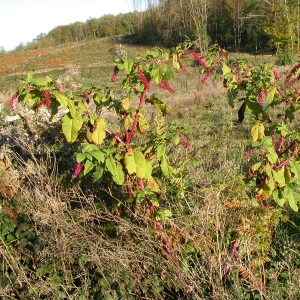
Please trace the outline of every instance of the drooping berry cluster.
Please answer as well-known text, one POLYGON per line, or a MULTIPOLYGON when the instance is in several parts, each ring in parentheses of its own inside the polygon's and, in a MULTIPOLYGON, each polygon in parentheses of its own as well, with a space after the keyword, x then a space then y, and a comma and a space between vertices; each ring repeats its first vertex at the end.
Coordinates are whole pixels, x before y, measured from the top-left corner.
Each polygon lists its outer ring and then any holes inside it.
POLYGON ((43 100, 33 106, 33 109, 36 110, 42 106, 44 105, 48 108, 52 107, 51 106, 51 92, 48 90, 43 90, 44 98, 43 100))
POLYGON ((212 73, 213 69, 214 68, 210 67, 207 72, 205 76, 201 81, 201 84, 203 84, 208 80, 212 73))
POLYGON ((84 94, 84 96, 87 104, 88 103, 90 102, 89 96, 90 97, 91 92, 90 91, 86 91, 84 94))
POLYGON ((12 97, 10 101, 10 109, 13 110, 14 110, 14 103, 15 101, 18 97, 18 93, 19 92, 15 93, 12 97))
POLYGON ((263 102, 262 92, 260 88, 257 93, 257 101, 260 106, 262 106, 263 102))
POLYGON ((49 90, 45 90, 43 91, 45 104, 47 108, 50 108, 51 106, 51 94, 49 90))
POLYGON ((84 166, 80 163, 77 163, 75 167, 75 170, 73 174, 72 175, 72 179, 73 179, 77 178, 80 173, 84 170, 84 166))
POLYGON ((272 69, 272 71, 276 80, 280 80, 280 78, 278 72, 274 69, 272 69))
POLYGON ((170 85, 167 81, 163 80, 162 80, 158 85, 161 89, 166 90, 173 94, 175 94, 175 91, 170 85))
POLYGON ((229 60, 229 57, 226 51, 222 48, 220 48, 220 50, 224 57, 228 60, 229 60))
POLYGON ((300 82, 300 76, 299 76, 295 78, 288 84, 287 84, 286 88, 289 89, 293 87, 299 80, 300 82))
POLYGON ((178 60, 179 65, 181 70, 185 72, 187 72, 187 70, 182 63, 178 60))
POLYGON ((298 64, 294 66, 288 75, 285 80, 286 83, 288 83, 292 76, 295 75, 298 70, 299 68, 300 70, 300 61, 298 64))
POLYGON ((190 143, 188 143, 185 137, 183 136, 185 135, 180 134, 180 142, 179 143, 185 147, 187 150, 190 146, 190 143))
POLYGON ((201 59, 195 51, 193 51, 191 52, 195 60, 201 65, 205 68, 207 69, 208 67, 206 63, 201 59))
POLYGON ((139 68, 138 73, 139 78, 144 85, 146 90, 149 90, 150 89, 150 85, 142 70, 140 69, 139 68))
POLYGON ((111 78, 111 82, 115 82, 116 79, 118 74, 119 70, 117 66, 114 67, 114 72, 111 78))

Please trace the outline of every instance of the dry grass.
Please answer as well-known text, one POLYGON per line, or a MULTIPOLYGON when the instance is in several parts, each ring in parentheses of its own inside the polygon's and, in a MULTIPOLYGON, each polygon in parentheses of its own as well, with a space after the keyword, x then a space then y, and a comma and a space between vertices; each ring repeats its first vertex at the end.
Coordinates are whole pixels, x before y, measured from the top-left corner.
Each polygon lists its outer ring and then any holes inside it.
POLYGON ((171 207, 174 216, 164 225, 164 230, 174 250, 175 260, 170 259, 162 242, 162 233, 155 227, 155 221, 145 215, 144 209, 135 210, 126 206, 120 216, 111 210, 111 200, 124 205, 123 199, 99 197, 72 184, 68 188, 58 184, 58 171, 56 157, 47 147, 24 143, 21 137, 14 140, 14 152, 7 150, 6 154, 16 167, 19 184, 15 186, 16 198, 2 202, 2 209, 8 212, 12 221, 26 215, 42 247, 30 258, 24 250, 31 246, 1 241, 2 276, 6 278, 13 277, 16 281, 1 287, 0 294, 4 299, 28 297, 32 295, 35 299, 90 299, 91 295, 100 299, 177 299, 233 299, 233 294, 240 295, 241 277, 248 287, 244 290, 252 290, 261 295, 265 295, 264 267, 267 261, 271 230, 275 225, 268 220, 275 214, 276 210, 257 210, 249 204, 238 168, 232 163, 220 162, 219 174, 224 180, 217 185, 205 184, 205 170, 198 170, 198 174, 190 172, 189 177, 196 182, 192 190, 186 190, 181 202, 167 189, 162 205, 171 207), (229 254, 233 239, 239 242, 239 252, 232 260, 229 254), (222 277, 224 270, 230 264, 230 285, 222 277), (259 251, 261 237, 267 242, 266 253, 259 251), (15 200, 18 204, 18 211, 10 206, 15 200), (261 220, 259 224, 250 222, 255 219, 261 220), (44 274, 47 262, 50 266, 48 271, 44 274))

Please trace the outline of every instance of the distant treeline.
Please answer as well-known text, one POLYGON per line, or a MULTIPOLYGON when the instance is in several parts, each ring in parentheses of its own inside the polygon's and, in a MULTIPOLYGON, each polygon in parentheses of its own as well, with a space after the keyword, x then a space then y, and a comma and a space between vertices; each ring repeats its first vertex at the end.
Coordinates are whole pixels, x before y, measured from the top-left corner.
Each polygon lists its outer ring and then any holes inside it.
POLYGON ((166 0, 147 0, 147 10, 116 15, 106 15, 100 18, 92 18, 84 22, 78 22, 68 25, 58 26, 46 34, 41 34, 26 46, 33 48, 58 45, 65 43, 86 41, 104 37, 127 34, 134 34, 136 42, 147 44, 162 44, 170 47, 182 41, 188 37, 192 39, 198 39, 202 50, 205 51, 210 44, 217 43, 226 48, 256 52, 282 51, 289 49, 294 52, 300 50, 300 0, 166 0))

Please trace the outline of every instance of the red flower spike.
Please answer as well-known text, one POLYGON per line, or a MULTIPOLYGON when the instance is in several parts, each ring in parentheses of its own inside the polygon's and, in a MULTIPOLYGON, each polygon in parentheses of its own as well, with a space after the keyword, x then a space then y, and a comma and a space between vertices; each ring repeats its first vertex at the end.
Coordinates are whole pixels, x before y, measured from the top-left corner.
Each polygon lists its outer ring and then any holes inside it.
POLYGON ((46 104, 46 103, 45 99, 41 101, 32 107, 34 108, 32 109, 36 110, 42 106, 42 105, 46 104))
POLYGON ((111 82, 115 82, 115 81, 117 77, 117 73, 118 75, 119 70, 117 66, 114 67, 114 72, 111 78, 111 82))
POLYGON ((297 77, 293 79, 286 87, 288 89, 292 88, 300 79, 300 77, 297 77))
POLYGON ((195 60, 201 65, 205 68, 207 69, 209 68, 206 64, 198 55, 195 51, 193 51, 191 52, 194 57, 195 60))
POLYGON ((208 80, 211 75, 212 71, 212 67, 210 67, 207 72, 205 77, 201 80, 201 84, 203 84, 208 80))
POLYGON ((260 106, 262 106, 263 101, 262 94, 261 90, 259 88, 257 95, 257 101, 260 106))
POLYGON ((285 95, 282 91, 278 90, 278 92, 281 98, 284 99, 285 99, 286 96, 285 95))
POLYGON ((248 158, 249 157, 253 154, 253 150, 248 151, 250 152, 245 153, 244 158, 248 158))
POLYGON ((45 98, 44 99, 46 107, 49 108, 51 107, 51 94, 49 90, 44 90, 43 93, 45 98))
POLYGON ((280 80, 280 78, 277 71, 273 69, 272 70, 272 71, 276 80, 280 80))
POLYGON ((147 91, 148 90, 150 89, 150 87, 149 83, 142 70, 139 69, 138 72, 139 79, 141 80, 144 85, 147 91))
POLYGON ((19 92, 15 93, 12 97, 10 101, 10 104, 9 105, 11 110, 14 110, 14 103, 15 101, 18 97, 18 93, 19 92))
POLYGON ((220 49, 224 57, 228 60, 229 60, 229 57, 225 50, 221 48, 222 49, 220 49))
POLYGON ((80 163, 77 163, 75 169, 75 170, 72 176, 72 180, 78 177, 79 174, 84 170, 84 166, 80 163))
POLYGON ((190 143, 187 142, 185 138, 181 133, 180 135, 180 142, 179 143, 185 147, 187 150, 190 146, 190 143))
POLYGON ((175 90, 171 87, 167 81, 163 80, 157 85, 161 88, 161 89, 166 90, 173 94, 175 94, 175 90))
POLYGON ((161 222, 157 221, 156 223, 157 227, 159 230, 163 230, 163 226, 162 226, 161 222))
POLYGON ((300 61, 298 64, 294 66, 286 78, 285 80, 286 84, 294 74, 295 76, 295 74, 300 67, 300 61))
POLYGON ((178 61, 179 65, 181 70, 185 72, 187 72, 187 70, 179 60, 178 61))

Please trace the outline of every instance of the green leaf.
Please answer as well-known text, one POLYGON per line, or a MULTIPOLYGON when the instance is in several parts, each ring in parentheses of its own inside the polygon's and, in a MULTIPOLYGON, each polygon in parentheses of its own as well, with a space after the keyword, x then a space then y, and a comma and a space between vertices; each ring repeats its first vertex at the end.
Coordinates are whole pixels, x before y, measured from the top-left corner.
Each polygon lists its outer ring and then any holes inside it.
POLYGON ((124 69, 127 75, 130 74, 130 73, 132 69, 133 64, 133 60, 129 59, 127 60, 125 60, 124 63, 124 69))
POLYGON ((106 134, 105 130, 106 128, 106 124, 104 119, 100 119, 100 118, 95 120, 94 130, 91 137, 92 141, 96 144, 102 144, 104 139, 105 139, 106 134))
POLYGON ((31 90, 31 91, 27 93, 23 101, 24 104, 27 104, 31 106, 35 105, 36 103, 42 100, 41 97, 41 93, 40 95, 39 91, 35 90, 31 90))
POLYGON ((81 128, 83 124, 83 121, 81 115, 77 114, 76 113, 75 118, 72 118, 70 114, 71 113, 69 113, 65 115, 62 120, 62 129, 67 141, 68 142, 72 143, 73 142, 77 139, 78 133, 78 132, 81 128))
POLYGON ((53 92, 52 90, 52 94, 57 100, 60 104, 62 106, 66 108, 68 107, 69 101, 68 97, 66 95, 62 94, 61 95, 58 91, 54 90, 53 92))
POLYGON ((266 147, 271 147, 273 145, 273 141, 271 136, 267 136, 265 137, 261 140, 260 144, 264 145, 266 147))
POLYGON ((268 92, 267 99, 269 104, 272 104, 274 100, 275 93, 277 89, 275 86, 271 86, 268 90, 268 92))
POLYGON ((297 161, 293 161, 293 160, 289 162, 290 168, 291 166, 291 171, 294 175, 295 178, 300 179, 300 165, 297 161))
POLYGON ((40 87, 43 86, 47 86, 47 80, 46 80, 43 78, 33 78, 35 79, 31 79, 30 84, 33 85, 40 87))
POLYGON ((272 147, 268 149, 268 153, 269 152, 266 156, 269 162, 273 164, 275 164, 277 162, 278 158, 278 156, 275 149, 272 147))
POLYGON ((160 83, 162 81, 163 77, 167 70, 167 66, 164 62, 159 68, 159 66, 155 69, 151 71, 151 76, 154 80, 156 84, 160 83))
POLYGON ((132 175, 134 173, 136 173, 136 166, 134 157, 132 149, 130 149, 125 155, 124 160, 125 166, 129 174, 132 175))
POLYGON ((282 168, 278 170, 277 171, 273 170, 272 171, 275 181, 277 182, 279 187, 281 188, 285 186, 286 185, 284 173, 284 168, 282 168))
POLYGON ((117 164, 116 169, 116 173, 114 177, 113 175, 113 179, 118 185, 122 185, 124 183, 125 179, 125 175, 121 164, 117 164))
POLYGON ((117 175, 116 174, 116 164, 114 159, 111 155, 105 160, 105 164, 108 170, 111 174, 113 176, 117 175))
POLYGON ((79 163, 85 160, 86 158, 86 154, 84 153, 77 153, 76 156, 76 161, 79 163))
POLYGON ((158 145, 156 149, 158 159, 159 158, 160 158, 164 155, 165 155, 166 148, 166 144, 164 143, 162 143, 158 145))
POLYGON ((98 151, 99 149, 100 148, 96 145, 93 144, 89 144, 85 146, 83 150, 83 153, 93 151, 98 151))
POLYGON ((76 112, 76 108, 73 100, 68 99, 68 105, 70 113, 72 118, 75 118, 76 112))
POLYGON ((95 166, 93 162, 89 160, 86 160, 84 167, 84 169, 83 174, 85 175, 89 173, 94 167, 95 166))
POLYGON ((96 170, 93 175, 94 179, 94 180, 98 180, 102 177, 104 170, 103 166, 98 166, 96 169, 96 170))
POLYGON ((166 219, 172 216, 172 214, 170 210, 166 209, 159 209, 156 214, 156 220, 166 221, 166 219))
POLYGON ((93 156, 98 162, 103 162, 105 161, 105 157, 104 153, 100 150, 96 150, 98 151, 92 151, 88 153, 93 156))
POLYGON ((273 193, 273 198, 276 203, 281 207, 283 207, 283 204, 284 206, 286 200, 284 199, 286 198, 282 197, 281 192, 279 190, 275 190, 273 193))
POLYGON ((288 186, 285 186, 284 190, 283 191, 283 195, 285 199, 287 199, 289 204, 292 209, 296 212, 298 211, 298 207, 295 200, 292 189, 288 186))
POLYGON ((121 185, 124 183, 125 179, 125 175, 123 171, 122 166, 121 164, 116 164, 116 163, 113 157, 111 155, 106 159, 105 163, 108 170, 111 174, 113 179, 116 184, 121 185))
POLYGON ((160 165, 162 171, 164 175, 164 176, 169 177, 171 176, 172 172, 172 168, 168 165, 167 160, 167 158, 165 154, 163 156, 162 154, 160 165))
POLYGON ((148 179, 152 178, 152 173, 153 167, 151 161, 147 160, 145 160, 145 179, 148 179))
POLYGON ((225 78, 229 76, 228 75, 232 74, 231 73, 231 68, 229 67, 225 64, 223 64, 222 69, 223 75, 225 78))

